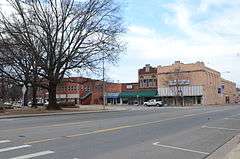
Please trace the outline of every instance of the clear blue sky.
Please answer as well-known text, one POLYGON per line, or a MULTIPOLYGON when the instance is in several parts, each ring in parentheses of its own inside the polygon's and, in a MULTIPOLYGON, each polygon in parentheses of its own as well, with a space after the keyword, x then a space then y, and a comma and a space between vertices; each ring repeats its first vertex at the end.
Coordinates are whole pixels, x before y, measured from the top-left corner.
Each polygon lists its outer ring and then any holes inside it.
POLYGON ((203 61, 206 65, 223 73, 223 77, 230 80, 233 80, 239 84, 240 70, 239 72, 240 60, 240 0, 125 0, 120 2, 123 4, 123 14, 127 29, 127 32, 123 38, 127 43, 127 50, 121 58, 119 62, 118 66, 108 68, 107 72, 109 77, 116 81, 118 80, 122 82, 132 82, 137 81, 137 69, 142 67, 148 63, 154 66, 171 64, 176 60, 180 60, 185 63, 190 63, 198 61, 203 61))

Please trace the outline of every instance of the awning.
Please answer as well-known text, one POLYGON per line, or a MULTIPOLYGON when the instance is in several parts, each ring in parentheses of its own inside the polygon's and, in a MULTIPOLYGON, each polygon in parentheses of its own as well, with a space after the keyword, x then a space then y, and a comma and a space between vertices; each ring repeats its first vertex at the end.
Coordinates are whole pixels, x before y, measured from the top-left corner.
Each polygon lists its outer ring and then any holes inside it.
POLYGON ((106 93, 106 98, 110 98, 115 99, 119 98, 119 94, 121 93, 106 93))
POLYGON ((157 90, 145 90, 141 91, 134 91, 124 92, 120 93, 119 97, 120 96, 122 98, 131 98, 146 97, 156 97, 157 95, 157 90))

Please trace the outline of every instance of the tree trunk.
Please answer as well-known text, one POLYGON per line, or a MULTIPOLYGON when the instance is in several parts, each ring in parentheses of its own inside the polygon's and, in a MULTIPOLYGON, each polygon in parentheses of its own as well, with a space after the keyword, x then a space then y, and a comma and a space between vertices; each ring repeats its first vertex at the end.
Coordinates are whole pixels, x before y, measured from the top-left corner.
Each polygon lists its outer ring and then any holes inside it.
POLYGON ((29 88, 27 86, 26 89, 23 99, 23 106, 28 106, 28 92, 29 88))
POLYGON ((37 88, 34 84, 32 87, 32 106, 33 108, 37 108, 37 88))
POLYGON ((61 108, 58 104, 57 106, 56 92, 57 84, 58 83, 50 81, 49 84, 49 90, 48 88, 49 94, 49 103, 47 107, 48 110, 61 110, 61 108))

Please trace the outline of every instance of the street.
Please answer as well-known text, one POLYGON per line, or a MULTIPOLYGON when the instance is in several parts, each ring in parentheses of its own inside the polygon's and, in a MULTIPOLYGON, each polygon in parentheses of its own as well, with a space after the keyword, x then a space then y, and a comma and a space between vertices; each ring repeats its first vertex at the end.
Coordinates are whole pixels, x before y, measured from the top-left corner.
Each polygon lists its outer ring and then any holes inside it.
POLYGON ((173 107, 164 107, 160 108, 156 107, 130 106, 124 106, 126 110, 109 112, 97 113, 66 115, 62 115, 38 117, 0 119, 0 159, 26 159, 30 158, 47 159, 160 159, 201 159, 205 158, 240 132, 240 106, 232 105, 234 106, 182 107, 177 108, 173 107))

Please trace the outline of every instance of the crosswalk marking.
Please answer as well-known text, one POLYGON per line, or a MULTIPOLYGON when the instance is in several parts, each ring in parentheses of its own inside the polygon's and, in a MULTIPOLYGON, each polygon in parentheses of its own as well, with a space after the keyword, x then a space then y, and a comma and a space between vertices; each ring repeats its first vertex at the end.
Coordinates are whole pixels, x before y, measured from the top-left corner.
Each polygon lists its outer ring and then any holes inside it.
POLYGON ((31 147, 31 145, 20 145, 22 146, 8 147, 0 149, 0 153, 3 152, 14 150, 24 148, 31 147))
POLYGON ((55 152, 53 151, 43 151, 41 152, 30 154, 25 155, 12 158, 10 159, 31 159, 32 158, 41 156, 51 154, 55 152))
POLYGON ((0 140, 0 144, 4 143, 8 143, 12 141, 8 140, 0 140))

